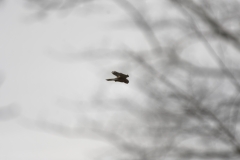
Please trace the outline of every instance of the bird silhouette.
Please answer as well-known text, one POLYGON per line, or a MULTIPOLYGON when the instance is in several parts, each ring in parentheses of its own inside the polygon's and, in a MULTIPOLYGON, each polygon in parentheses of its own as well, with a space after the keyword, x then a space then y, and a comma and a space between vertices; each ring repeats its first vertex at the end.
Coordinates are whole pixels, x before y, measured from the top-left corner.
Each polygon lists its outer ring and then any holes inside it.
POLYGON ((105 80, 109 81, 122 82, 128 84, 129 82, 127 78, 129 77, 129 75, 125 75, 125 74, 114 71, 112 71, 112 74, 116 76, 118 78, 108 79, 105 80))

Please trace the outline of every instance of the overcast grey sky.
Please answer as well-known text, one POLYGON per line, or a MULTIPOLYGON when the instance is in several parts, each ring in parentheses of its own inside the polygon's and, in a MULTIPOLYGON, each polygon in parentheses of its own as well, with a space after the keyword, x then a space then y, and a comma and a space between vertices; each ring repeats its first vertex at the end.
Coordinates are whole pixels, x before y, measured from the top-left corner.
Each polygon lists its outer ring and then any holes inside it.
MULTIPOLYGON (((77 55, 83 50, 96 50, 104 48, 112 49, 121 48, 121 46, 126 46, 133 50, 149 49, 148 44, 142 34, 137 29, 123 29, 124 25, 130 25, 131 19, 122 8, 113 3, 107 3, 107 8, 102 8, 94 5, 81 6, 62 12, 55 12, 51 13, 45 18, 39 20, 34 17, 34 8, 26 8, 24 1, 7 0, 0 7, 0 72, 5 79, 0 89, 0 106, 13 105, 20 111, 20 115, 14 119, 6 121, 0 121, 0 160, 73 160, 98 158, 105 153, 109 149, 110 145, 105 142, 98 140, 79 138, 69 138, 62 136, 36 128, 32 123, 36 120, 44 120, 58 124, 64 124, 67 126, 75 126, 79 117, 81 116, 81 112, 72 112, 71 107, 75 105, 74 102, 89 100, 93 96, 98 96, 107 95, 114 98, 118 95, 136 98, 140 102, 141 98, 137 96, 137 90, 133 90, 137 73, 131 74, 131 64, 129 63, 129 57, 124 57, 124 61, 100 58, 95 60, 84 58, 77 55), (122 71, 130 76, 130 82, 128 85, 111 83, 104 79, 112 77, 111 70, 122 71), (99 89, 103 89, 105 93, 98 93, 99 89)), ((161 15, 167 9, 163 6, 163 10, 153 14, 161 15)), ((151 1, 141 1, 145 4, 151 1)), ((142 69, 135 67, 136 71, 142 69)))
MULTIPOLYGON (((82 160, 98 159, 115 153, 111 145, 101 139, 87 137, 69 137, 59 134, 64 132, 58 128, 51 129, 51 124, 65 126, 72 128, 84 126, 88 127, 83 120, 86 115, 100 123, 100 133, 109 126, 115 126, 111 129, 121 135, 126 131, 131 134, 129 143, 136 137, 142 139, 142 135, 146 134, 151 142, 158 143, 147 131, 142 133, 142 125, 158 127, 150 121, 155 110, 160 113, 153 122, 159 122, 165 119, 167 123, 174 122, 180 130, 184 121, 188 121, 186 100, 189 94, 197 93, 196 98, 200 98, 215 87, 215 80, 209 81, 209 85, 204 81, 196 85, 196 91, 192 89, 191 71, 186 68, 193 66, 201 71, 208 71, 208 66, 213 71, 218 68, 218 61, 211 56, 203 44, 192 40, 203 41, 197 33, 196 39, 188 37, 187 41, 182 39, 189 30, 194 28, 189 23, 179 12, 179 6, 174 6, 167 1, 135 0, 130 1, 143 13, 145 20, 151 22, 158 34, 153 35, 141 19, 142 17, 135 13, 133 8, 128 9, 124 4, 110 3, 113 1, 95 1, 87 5, 81 5, 62 11, 57 10, 49 11, 47 17, 40 17, 44 15, 32 6, 26 6, 26 0, 5 0, 0 5, 0 112, 8 107, 19 112, 14 119, 4 119, 4 115, 0 113, 0 160, 82 160), (108 82, 105 79, 114 77, 111 72, 115 70, 130 75, 128 85, 122 83, 108 82), (182 31, 178 31, 178 22, 170 25, 177 30, 168 28, 166 21, 170 19, 185 24, 182 31), (134 121, 135 115, 128 116, 141 106, 143 110, 137 110, 144 120, 134 121), (183 96, 184 101, 175 101, 175 92, 182 94, 182 90, 187 92, 186 96, 183 96), (149 54, 149 49, 157 48, 169 54, 161 54, 160 60, 154 50, 149 54), (101 101, 91 104, 92 100, 100 100, 108 100, 109 105, 96 105, 101 101), (136 57, 134 62, 125 50, 137 53, 140 58, 136 57), (175 116, 174 109, 180 105, 181 117, 175 116), (47 122, 50 127, 42 126, 34 122, 47 122), (126 114, 111 114, 110 112, 126 111, 126 114), (174 74, 174 69, 186 63, 181 69, 174 74), (116 57, 115 51, 119 49, 124 50, 116 57), (116 110, 118 101, 123 110, 116 110), (94 58, 90 52, 83 51, 97 51, 94 58), (162 95, 162 99, 157 99, 156 94, 162 95), (165 83, 157 83, 155 77, 165 83), (181 70, 186 70, 186 75, 181 73, 181 70), (148 63, 152 65, 154 69, 148 67, 148 63), (125 126, 120 123, 130 122, 125 126), (175 78, 177 87, 173 86, 175 78), (137 137, 134 133, 141 132, 137 137), (172 106, 165 111, 166 106, 172 106), (170 80, 166 82, 165 76, 170 80), (149 104, 154 108, 149 109, 149 104), (133 108, 126 109, 129 105, 133 108), (159 17, 164 21, 158 21, 159 17), (103 116, 101 109, 105 111, 103 116), (54 129, 60 132, 54 133, 54 129), (145 61, 149 62, 144 66, 145 61), (136 128, 132 127, 134 123, 136 128)), ((226 91, 235 94, 235 90, 226 83, 226 89, 218 81, 223 90, 222 98, 226 96, 226 91)), ((172 140, 171 132, 175 134, 175 129, 165 133, 172 140)), ((162 134, 159 139, 160 143, 167 138, 162 134)), ((216 94, 217 101, 221 92, 216 94)), ((221 122, 212 117, 213 121, 221 122)), ((237 57, 235 60, 238 67, 237 57)), ((72 4, 78 1, 72 1, 72 4)), ((196 70, 196 79, 198 74, 196 70)), ((68 1, 60 1, 64 3, 68 1)))
MULTIPOLYGON (((86 100, 95 92, 101 80, 102 86, 106 85, 105 77, 103 75, 110 75, 112 69, 105 65, 98 66, 102 62, 90 62, 83 60, 66 59, 67 57, 56 56, 55 53, 66 53, 70 52, 74 53, 86 49, 97 47, 104 45, 114 47, 125 36, 121 33, 111 31, 110 27, 106 27, 108 22, 114 18, 113 14, 103 16, 78 14, 82 11, 71 11, 65 15, 58 14, 49 16, 45 19, 39 21, 33 18, 33 11, 24 8, 24 1, 18 1, 10 0, 3 3, 0 7, 0 70, 2 75, 4 75, 4 81, 0 90, 0 106, 4 106, 12 104, 21 109, 21 115, 16 119, 5 121, 0 121, 0 160, 69 160, 90 159, 96 156, 104 150, 105 143, 92 140, 68 138, 49 133, 29 127, 24 127, 23 120, 25 118, 32 120, 41 119, 45 119, 54 121, 60 117, 68 122, 74 121, 77 115, 65 110, 58 111, 59 99, 64 98, 71 100, 86 100), (79 74, 84 72, 84 76, 79 74), (114 37, 115 41, 110 38, 114 37)), ((126 43, 130 42, 134 45, 134 41, 128 37, 126 43)))

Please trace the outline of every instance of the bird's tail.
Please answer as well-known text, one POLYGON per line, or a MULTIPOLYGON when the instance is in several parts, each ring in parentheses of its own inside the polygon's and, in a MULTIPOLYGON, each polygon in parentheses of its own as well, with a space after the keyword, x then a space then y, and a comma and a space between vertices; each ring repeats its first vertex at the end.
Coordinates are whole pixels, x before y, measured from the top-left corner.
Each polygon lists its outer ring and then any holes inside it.
POLYGON ((108 81, 115 81, 115 79, 105 79, 108 81))

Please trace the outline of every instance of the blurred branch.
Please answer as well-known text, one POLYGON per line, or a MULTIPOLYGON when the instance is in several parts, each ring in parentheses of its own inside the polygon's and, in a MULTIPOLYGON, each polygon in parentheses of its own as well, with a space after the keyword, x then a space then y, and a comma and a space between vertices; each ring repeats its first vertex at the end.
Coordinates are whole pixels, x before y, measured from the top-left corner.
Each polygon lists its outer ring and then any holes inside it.
POLYGON ((179 157, 179 158, 184 159, 196 158, 207 159, 219 158, 222 159, 228 159, 235 158, 237 156, 235 152, 229 151, 219 150, 221 151, 204 151, 198 150, 198 151, 191 149, 186 149, 180 148, 182 149, 176 149, 176 152, 179 157))
POLYGON ((0 107, 0 121, 10 120, 17 117, 18 116, 20 111, 19 110, 19 109, 16 105, 12 104, 9 105, 0 107))
MULTIPOLYGON (((237 127, 239 123, 239 99, 240 85, 238 81, 240 74, 240 69, 237 67, 229 67, 231 64, 223 58, 223 54, 217 52, 209 40, 228 40, 240 51, 240 43, 238 37, 210 14, 205 9, 214 10, 213 6, 207 6, 207 2, 201 5, 200 1, 184 0, 172 0, 178 7, 183 5, 183 15, 186 20, 176 19, 159 19, 152 23, 147 18, 146 12, 142 12, 129 0, 115 0, 114 2, 124 10, 132 19, 143 34, 151 49, 135 52, 131 50, 109 50, 100 48, 70 55, 74 59, 80 57, 88 60, 96 58, 111 58, 115 57, 124 59, 124 66, 130 65, 126 62, 126 57, 131 58, 129 62, 134 62, 135 68, 140 66, 139 77, 134 77, 134 86, 145 96, 142 100, 137 94, 128 99, 125 95, 121 95, 118 100, 109 98, 101 99, 97 95, 95 99, 90 102, 94 106, 91 109, 99 113, 99 117, 94 117, 81 116, 87 119, 80 124, 75 128, 56 126, 52 124, 43 123, 41 127, 66 135, 75 136, 84 134, 91 135, 96 135, 110 142, 115 145, 124 152, 132 154, 135 159, 147 160, 155 160, 161 158, 165 158, 172 155, 176 158, 198 158, 202 159, 209 158, 233 158, 240 155, 240 145, 237 127), (206 48, 218 65, 216 68, 212 67, 198 66, 196 62, 203 59, 192 60, 185 57, 181 57, 181 48, 186 49, 194 41, 202 41, 206 48), (190 147, 194 144, 205 147, 205 150, 199 150, 193 147, 190 149, 182 147, 180 144, 178 148, 175 140, 186 138, 200 138, 201 142, 190 141, 190 147), (216 150, 218 144, 226 146, 227 150, 216 150), (167 40, 166 47, 161 46, 159 39, 167 40), (161 27, 165 27, 164 35, 158 34, 161 27), (176 28, 179 34, 172 33, 172 27, 176 28), (111 112, 111 118, 104 116, 111 112), (182 47, 183 41, 186 46, 182 47), (225 76, 229 81, 225 81, 225 76), (101 106, 97 109, 96 105, 101 106)), ((89 105, 85 103, 76 103, 76 106, 89 105)), ((106 93, 105 88, 97 93, 101 94, 106 93)), ((48 0, 40 2, 32 1, 40 5, 48 0)), ((87 107, 83 108, 87 112, 91 108, 87 107)), ((236 57, 227 56, 232 60, 236 57)), ((203 48, 198 46, 194 50, 203 48)), ((56 2, 51 0, 50 4, 56 2)), ((73 1, 77 3, 81 1, 73 1)))
POLYGON ((218 22, 207 13, 203 8, 199 6, 194 2, 191 0, 171 0, 174 2, 185 6, 202 19, 202 20, 206 22, 206 24, 210 26, 214 32, 215 33, 226 40, 230 40, 239 51, 240 49, 240 43, 238 38, 233 34, 225 28, 218 22))
POLYGON ((135 23, 142 31, 148 41, 146 42, 149 42, 150 46, 152 46, 152 49, 158 49, 158 51, 161 51, 161 47, 157 37, 156 36, 152 28, 144 17, 141 13, 141 12, 136 9, 128 0, 115 0, 113 1, 120 5, 124 11, 125 9, 127 13, 129 13, 130 16, 132 16, 132 19, 135 23))
MULTIPOLYGON (((191 15, 186 11, 184 7, 180 4, 180 6, 182 10, 185 14, 187 14, 191 21, 194 29, 195 29, 196 32, 203 41, 203 42, 208 50, 210 51, 210 53, 215 59, 218 63, 221 68, 222 72, 227 76, 228 76, 230 80, 235 86, 240 93, 240 85, 236 78, 235 77, 225 64, 221 58, 220 58, 216 52, 212 47, 208 41, 202 33, 198 28, 198 27, 195 21, 191 15)), ((206 12, 205 14, 207 15, 206 12)))

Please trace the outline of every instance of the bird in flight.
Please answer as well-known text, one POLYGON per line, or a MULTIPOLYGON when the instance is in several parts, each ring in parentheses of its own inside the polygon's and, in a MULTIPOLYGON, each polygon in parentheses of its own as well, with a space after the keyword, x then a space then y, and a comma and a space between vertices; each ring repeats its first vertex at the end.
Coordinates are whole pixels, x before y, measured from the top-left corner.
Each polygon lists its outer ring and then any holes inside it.
POLYGON ((116 76, 118 78, 109 79, 105 79, 108 81, 123 82, 127 84, 129 83, 128 79, 126 79, 130 76, 129 75, 125 75, 125 74, 114 71, 112 71, 112 74, 116 76))

